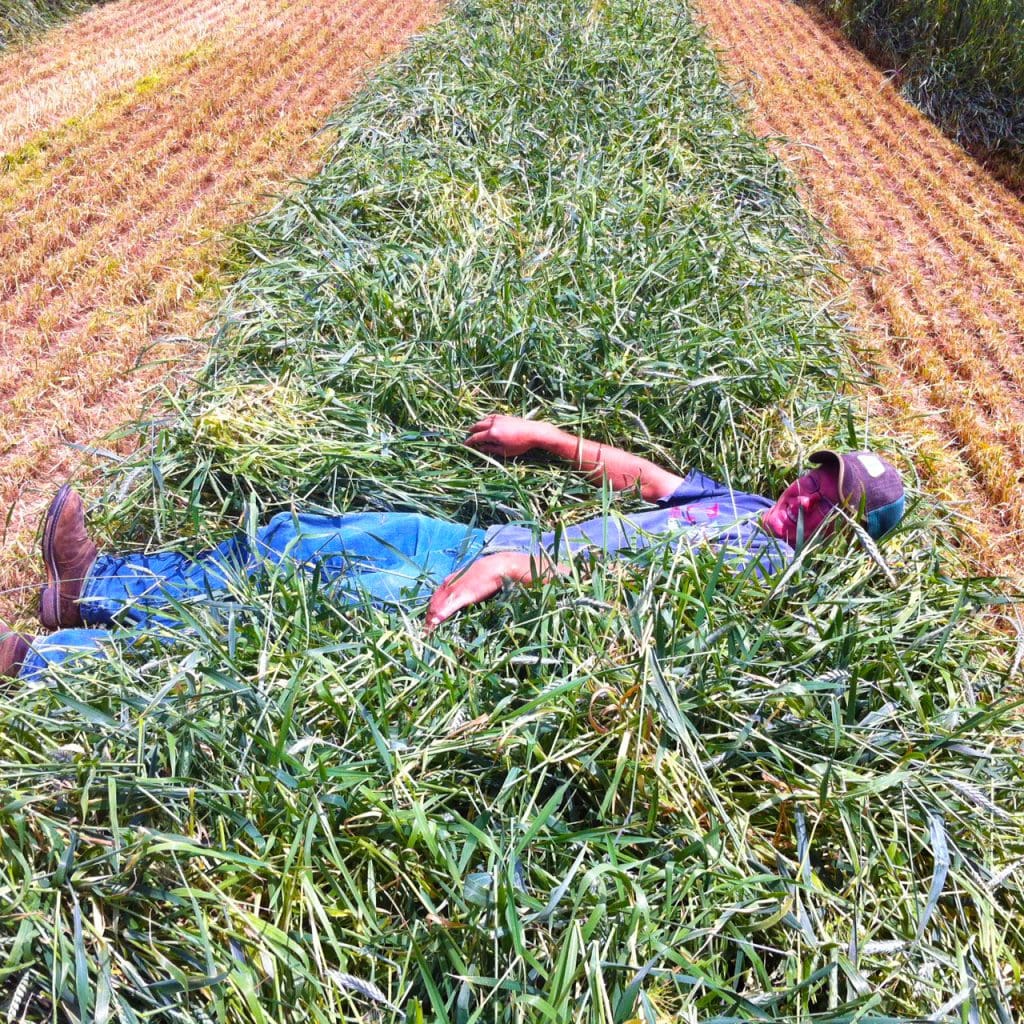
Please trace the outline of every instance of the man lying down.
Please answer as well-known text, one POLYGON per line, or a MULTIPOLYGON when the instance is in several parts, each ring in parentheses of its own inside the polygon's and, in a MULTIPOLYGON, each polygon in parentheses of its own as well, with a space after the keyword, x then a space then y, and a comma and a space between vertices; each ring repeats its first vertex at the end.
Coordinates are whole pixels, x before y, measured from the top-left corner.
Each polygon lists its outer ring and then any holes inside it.
POLYGON ((876 539, 897 525, 904 511, 904 490, 900 475, 888 461, 871 452, 816 451, 809 460, 816 467, 787 486, 776 501, 731 489, 694 470, 683 477, 623 450, 577 437, 549 423, 494 413, 473 425, 464 443, 491 456, 514 457, 540 451, 559 458, 600 486, 606 481, 613 490, 634 490, 655 507, 629 515, 608 514, 560 531, 540 534, 514 523, 483 529, 412 513, 357 512, 334 516, 290 511, 276 515, 252 537, 240 534, 199 555, 176 552, 119 555, 99 552, 86 531, 81 497, 67 485, 61 487, 46 513, 41 544, 47 579, 40 606, 41 623, 52 634, 31 637, 0 628, 0 676, 34 679, 48 666, 81 657, 102 657, 110 625, 140 636, 149 629, 184 628, 175 617, 175 606, 225 597, 233 579, 287 564, 319 576, 338 599, 384 605, 430 596, 424 623, 428 632, 465 607, 487 600, 509 583, 529 584, 567 571, 566 560, 583 551, 609 557, 641 549, 669 533, 683 543, 709 543, 737 568, 747 568, 761 578, 779 573, 794 556, 794 547, 818 533, 831 530, 837 520, 831 511, 840 506, 876 539))

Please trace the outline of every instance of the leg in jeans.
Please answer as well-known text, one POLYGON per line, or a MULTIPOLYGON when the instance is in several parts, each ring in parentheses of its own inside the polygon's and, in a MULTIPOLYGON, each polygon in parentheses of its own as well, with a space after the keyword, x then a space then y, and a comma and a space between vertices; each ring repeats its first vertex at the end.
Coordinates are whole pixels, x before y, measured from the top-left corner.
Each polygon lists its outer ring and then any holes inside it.
POLYGON ((338 516, 282 512, 260 529, 252 539, 241 534, 206 552, 191 556, 174 552, 120 556, 100 555, 87 576, 81 595, 81 616, 90 625, 112 624, 115 616, 143 627, 150 622, 175 625, 174 603, 197 602, 224 594, 236 580, 262 569, 270 571, 278 567, 320 572, 326 584, 334 584, 336 594, 353 603, 368 599, 376 604, 389 603, 430 592, 452 571, 470 562, 481 550, 485 531, 416 514, 394 513, 354 513, 338 516))
POLYGON ((50 635, 40 636, 34 639, 18 674, 19 678, 26 681, 38 681, 50 666, 68 663, 83 658, 105 659, 104 643, 111 637, 108 630, 72 628, 60 630, 50 635))

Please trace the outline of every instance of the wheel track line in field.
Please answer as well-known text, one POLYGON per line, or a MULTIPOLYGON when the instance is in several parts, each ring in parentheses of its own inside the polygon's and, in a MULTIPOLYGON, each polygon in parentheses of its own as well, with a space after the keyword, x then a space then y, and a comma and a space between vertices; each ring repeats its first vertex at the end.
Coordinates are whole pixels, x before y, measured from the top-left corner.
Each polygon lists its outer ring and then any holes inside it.
POLYGON ((29 46, 8 58, 0 70, 0 112, 7 114, 23 104, 27 93, 45 88, 46 84, 69 78, 75 71, 95 64, 94 47, 99 43, 108 43, 115 34, 120 43, 142 50, 153 40, 167 34, 169 29, 180 22, 187 11, 208 30, 218 27, 222 14, 235 9, 235 0, 207 0, 200 4, 184 0, 152 0, 143 7, 138 1, 126 0, 117 9, 117 21, 110 19, 108 9, 98 8, 108 16, 102 20, 84 15, 64 27, 53 30, 44 42, 29 46), (65 35, 63 50, 54 48, 65 35), (42 60, 36 59, 39 54, 45 55, 42 60))
POLYGON ((136 22, 147 20, 149 0, 136 5, 137 16, 126 24, 119 21, 106 31, 116 33, 119 42, 131 46, 131 59, 118 67, 118 75, 94 73, 94 62, 83 58, 79 69, 62 69, 58 75, 51 69, 36 76, 40 81, 8 93, 4 107, 17 112, 17 119, 9 118, 0 138, 7 148, 28 130, 38 131, 56 118, 88 111, 95 93, 129 81, 184 49, 186 40, 191 46, 201 46, 209 39, 216 39, 223 46, 244 41, 243 37, 254 35, 253 26, 257 24, 260 35, 277 30, 288 13, 274 0, 243 3, 238 0, 218 0, 204 9, 188 0, 177 0, 174 8, 167 10, 158 31, 135 31, 136 22), (180 12, 191 7, 191 15, 182 26, 180 12), (147 36, 159 36, 152 46, 143 46, 147 36), (44 115, 31 118, 28 114, 42 110, 44 115))
MULTIPOLYGON (((53 163, 71 154, 80 166, 95 157, 103 158, 113 139, 122 143, 127 139, 125 121, 138 122, 149 131, 131 137, 131 144, 146 154, 154 164, 160 162, 161 154, 154 142, 163 138, 167 146, 182 141, 182 134, 173 132, 172 118, 180 114, 180 102, 175 99, 175 91, 190 91, 202 96, 205 89, 225 105, 232 99, 213 89, 214 82, 235 82, 238 67, 245 68, 244 56, 232 55, 229 48, 209 46, 203 51, 152 69, 166 76, 157 92, 140 95, 130 89, 120 101, 112 99, 69 139, 48 140, 47 167, 40 173, 34 164, 28 164, 22 174, 16 171, 0 181, 0 210, 9 211, 19 200, 23 213, 46 201, 83 201, 88 195, 83 192, 75 193, 68 190, 68 168, 53 163)), ((126 163, 109 182, 111 192, 122 185, 137 169, 126 163)), ((80 167, 78 177, 69 180, 95 185, 86 167, 80 167)), ((310 5, 299 0, 289 0, 284 6, 289 11, 306 9, 310 5)))
MULTIPOLYGON (((56 249, 43 266, 29 267, 36 274, 53 283, 75 273, 85 285, 95 264, 102 275, 104 261, 112 257, 131 255, 139 239, 144 239, 164 230, 179 219, 176 208, 186 195, 194 202, 201 201, 204 189, 195 187, 216 165, 224 164, 230 155, 231 145, 226 140, 219 150, 206 154, 199 164, 192 162, 193 153, 186 148, 165 164, 163 174, 153 178, 142 195, 135 189, 136 201, 130 209, 120 208, 121 214, 131 221, 131 230, 117 239, 117 246, 104 249, 95 263, 88 257, 109 232, 109 218, 96 217, 92 227, 84 236, 74 239, 70 247, 56 249)), ((71 290, 59 301, 48 303, 45 312, 55 331, 65 330, 82 312, 81 293, 71 290)), ((38 317, 42 312, 31 295, 1 309, 7 322, 21 322, 28 331, 38 324, 31 322, 25 323, 26 307, 31 307, 38 317)), ((268 106, 275 96, 280 97, 282 83, 265 76, 249 94, 258 106, 268 106)), ((209 127, 209 135, 224 135, 236 112, 228 107, 209 127)), ((278 67, 283 71, 308 63, 305 53, 296 48, 290 57, 291 64, 282 63, 278 67)), ((7 373, 0 373, 0 395, 4 394, 9 380, 20 377, 19 368, 15 366, 7 373)), ((34 360, 48 345, 28 347, 34 360)), ((334 25, 329 25, 314 40, 302 39, 303 43, 317 43, 334 25)), ((250 89, 250 82, 241 78, 236 92, 250 89)), ((124 297, 114 292, 106 297, 116 303, 124 297)), ((274 46, 275 53, 283 52, 282 47, 274 46)), ((134 183, 129 180, 121 184, 127 187, 134 183)))
MULTIPOLYGON (((125 56, 115 69, 92 61, 39 75, 37 83, 21 83, 20 89, 10 91, 6 97, 0 118, 0 150, 12 151, 40 131, 61 123, 67 118, 87 116, 111 89, 126 85, 145 75, 154 66, 164 63, 184 47, 174 44, 184 36, 171 11, 158 39, 154 39, 148 50, 143 50, 135 39, 136 50, 125 56)), ((235 0, 221 0, 201 25, 194 25, 188 39, 190 47, 200 46, 209 38, 224 40, 231 36, 238 38, 245 30, 235 7, 235 0)), ((130 32, 130 26, 124 26, 122 31, 130 32)), ((189 0, 180 0, 183 7, 189 0)))
MULTIPOLYGON (((220 109, 214 115, 221 119, 236 112, 233 105, 242 91, 252 86, 248 77, 239 74, 236 62, 223 63, 221 52, 211 52, 197 65, 193 59, 175 68, 163 84, 161 97, 129 96, 101 111, 71 137, 53 142, 45 158, 56 165, 34 180, 32 175, 12 183, 3 208, 10 233, 24 223, 32 227, 61 207, 77 208, 92 203, 86 214, 74 226, 68 245, 84 239, 80 228, 98 221, 97 229, 103 231, 103 209, 95 206, 103 198, 112 210, 121 205, 122 193, 133 191, 140 178, 171 172, 168 160, 176 160, 178 166, 196 158, 188 146, 206 123, 205 135, 214 138, 212 111, 200 109, 188 103, 193 93, 199 100, 208 92, 216 94, 220 109), (116 161, 105 179, 102 193, 98 195, 91 163, 98 161, 111 165, 111 149, 130 146, 137 155, 135 160, 116 161)), ((36 273, 43 262, 21 263, 20 271, 36 273)), ((58 251, 36 240, 44 258, 56 256, 58 251)), ((32 254, 26 247, 20 251, 23 258, 32 254)))
MULTIPOLYGON (((313 41, 319 47, 325 36, 336 30, 334 21, 328 21, 321 25, 317 34, 313 41)), ((138 234, 145 235, 151 232, 156 225, 153 221, 144 219, 139 227, 138 234)), ((167 183, 157 181, 152 188, 155 193, 166 193, 167 183)), ((308 60, 302 52, 296 51, 294 65, 303 62, 308 68, 308 60)), ((271 98, 277 97, 281 87, 278 83, 271 83, 269 86, 271 98)), ((364 12, 362 21, 377 16, 378 11, 375 7, 364 12)), ((266 89, 263 95, 259 97, 260 105, 265 105, 267 98, 266 89)), ((86 243, 90 246, 94 244, 95 238, 88 238, 86 243)), ((34 345, 31 350, 34 358, 38 351, 34 345)), ((128 282, 126 287, 131 288, 135 282, 128 282)), ((326 62, 318 69, 321 70, 326 66, 326 62)), ((274 46, 276 51, 280 52, 279 47, 274 46)), ((122 296, 112 296, 117 299, 122 296)))
MULTIPOLYGON (((160 264, 172 255, 180 243, 177 237, 167 237, 157 245, 146 248, 145 242, 157 229, 167 225, 159 216, 136 225, 136 229, 123 240, 123 247, 137 254, 147 256, 147 264, 160 264)), ((154 284, 147 280, 150 275, 146 265, 138 273, 125 275, 111 287, 104 290, 101 296, 104 305, 115 306, 140 300, 154 284)), ((190 178, 181 182, 179 193, 188 197, 201 216, 203 201, 212 186, 192 187, 190 178)), ((79 318, 97 304, 98 298, 87 296, 90 301, 59 307, 71 319, 79 318)), ((220 185, 232 186, 249 173, 244 166, 239 171, 220 176, 220 185)), ((19 393, 15 398, 23 408, 30 406, 37 389, 29 387, 27 393, 19 393)), ((159 316, 165 311, 158 300, 151 298, 146 302, 154 315, 159 316)), ((61 358, 67 358, 71 352, 66 338, 60 348, 61 358)), ((90 340, 88 329, 70 333, 78 334, 82 342, 90 340)), ((158 194, 162 190, 163 182, 157 181, 154 187, 158 194)), ((103 358, 110 353, 105 347, 100 354, 103 358)), ((175 204, 178 200, 178 193, 170 197, 175 204)), ((198 177, 204 177, 205 168, 201 168, 198 177)), ((88 278, 80 283, 90 285, 88 278)), ((162 213, 157 206, 156 215, 162 213)), ((58 323, 57 328, 67 327, 58 323)), ((88 351, 82 355, 88 359, 88 351)))
POLYGON ((861 267, 882 266, 884 277, 848 268, 855 319, 870 326, 878 376, 892 392, 887 403, 903 427, 914 426, 914 417, 928 417, 935 479, 973 505, 981 526, 975 534, 990 546, 988 565, 1021 555, 1024 530, 1024 494, 1022 465, 1024 354, 1021 350, 1024 268, 1018 254, 1024 245, 1024 207, 895 93, 884 77, 819 18, 784 0, 756 0, 741 13, 724 0, 698 0, 713 36, 726 48, 725 59, 749 78, 757 116, 770 132, 804 144, 797 154, 783 144, 782 156, 798 165, 814 208, 829 222, 861 267), (892 150, 909 157, 894 165, 892 150), (998 518, 984 507, 999 502, 998 518))
MULTIPOLYGON (((137 151, 145 152, 149 165, 165 173, 169 170, 166 160, 173 147, 179 165, 191 158, 181 120, 188 93, 216 95, 221 109, 217 115, 223 119, 236 111, 232 105, 240 92, 253 87, 245 73, 249 52, 242 57, 220 54, 206 54, 197 73, 195 62, 186 62, 165 80, 160 97, 128 97, 125 105, 115 104, 91 127, 90 140, 81 145, 74 139, 57 143, 48 155, 53 162, 73 151, 77 167, 71 170, 58 166, 37 182, 12 181, 0 211, 16 215, 8 222, 14 230, 18 222, 45 211, 41 208, 88 202, 96 184, 87 164, 92 160, 107 158, 111 146, 129 144, 137 151), (127 126, 140 123, 143 130, 128 137, 127 126)), ((138 177, 150 169, 126 163, 115 168, 107 180, 106 192, 112 194, 130 188, 138 177)), ((192 121, 199 127, 211 115, 185 107, 190 131, 192 121)), ((271 79, 256 83, 268 100, 267 88, 279 86, 280 74, 271 79)), ((365 16, 343 27, 350 30, 365 28, 365 16)), ((296 61, 307 57, 296 58, 294 39, 290 48, 290 68, 295 69, 296 61)), ((307 2, 296 4, 298 16, 315 6, 307 2)), ((284 40, 278 46, 278 56, 285 52, 284 40)), ((216 136, 208 124, 206 135, 216 136)), ((0 197, 6 190, 0 181, 0 197)), ((0 244, 8 240, 0 233, 0 244)), ((308 46, 308 35, 301 42, 308 46)), ((256 110, 254 102, 247 109, 256 110)), ((267 53, 274 47, 264 46, 267 53)))
MULTIPOLYGON (((92 7, 65 25, 51 29, 42 40, 30 43, 6 52, 0 70, 0 94, 4 94, 23 84, 34 84, 45 78, 65 73, 76 64, 82 62, 84 53, 89 53, 94 42, 100 37, 110 35, 112 27, 108 7, 92 7)), ((167 23, 169 10, 186 8, 190 0, 153 0, 148 7, 150 17, 140 32, 144 38, 167 23)), ((138 19, 130 21, 126 19, 127 13, 138 6, 139 0, 126 0, 118 11, 118 21, 123 26, 134 27, 138 19)), ((212 0, 217 4, 226 0, 212 0)))
MULTIPOLYGON (((26 332, 39 327, 39 317, 44 313, 52 327, 32 346, 20 346, 35 359, 55 342, 45 335, 70 329, 102 299, 105 305, 117 305, 130 300, 129 294, 138 284, 129 273, 111 284, 105 281, 105 261, 115 258, 123 262, 143 257, 148 251, 151 259, 159 260, 165 253, 166 246, 151 243, 154 236, 165 233, 181 220, 174 207, 186 202, 200 206, 212 187, 208 180, 214 170, 223 169, 230 157, 230 146, 226 147, 208 156, 199 164, 188 164, 188 152, 168 165, 168 176, 156 178, 140 197, 134 211, 118 211, 130 221, 130 227, 93 261, 90 255, 98 240, 103 240, 102 219, 90 234, 76 241, 73 247, 47 263, 42 269, 47 281, 54 282, 71 275, 81 287, 41 309, 31 295, 11 312, 11 320, 21 313, 26 332), (34 322, 24 323, 25 306, 37 315, 34 322), (93 297, 88 290, 95 286, 103 289, 100 297, 93 297)), ((232 184, 246 172, 244 168, 239 176, 223 170, 218 179, 220 187, 232 184)), ((0 374, 0 395, 4 394, 8 378, 16 379, 18 375, 15 367, 12 374, 0 374)), ((279 83, 261 100, 268 101, 281 92, 279 83)), ((228 114, 213 124, 218 129, 232 119, 228 114)), ((172 252, 176 239, 170 238, 172 252)))
MULTIPOLYGON (((112 229, 119 228, 118 219, 128 223, 133 234, 152 232, 178 218, 171 202, 183 191, 194 191, 194 183, 225 160, 231 144, 226 140, 211 151, 198 154, 189 147, 176 148, 172 140, 161 134, 159 147, 154 150, 158 158, 158 171, 147 179, 148 168, 138 167, 114 182, 112 192, 132 193, 135 201, 130 209, 113 194, 106 207, 99 206, 73 225, 58 239, 39 236, 30 250, 14 254, 18 279, 39 282, 63 280, 70 274, 79 280, 87 278, 92 269, 117 251, 116 243, 121 240, 114 236, 112 229)), ((40 312, 36 298, 23 288, 0 307, 7 323, 16 323, 25 329, 31 328, 40 312)), ((229 129, 235 113, 229 109, 209 124, 210 133, 229 129)), ((58 192, 48 207, 39 211, 36 220, 53 216, 60 208, 62 198, 58 192)), ((51 318, 63 305, 75 304, 77 292, 70 292, 65 302, 50 303, 46 311, 51 318)), ((190 132, 203 120, 203 114, 184 119, 178 126, 190 132)), ((243 79, 239 91, 249 86, 243 79)))
MULTIPOLYGON (((312 135, 330 109, 351 92, 360 72, 436 15, 435 0, 317 5, 311 0, 298 0, 276 32, 246 40, 246 48, 225 56, 208 45, 197 70, 180 67, 144 96, 131 96, 48 138, 49 149, 0 176, 0 238, 15 241, 23 271, 18 296, 8 296, 27 317, 17 332, 7 325, 2 347, 25 368, 19 378, 8 378, 7 422, 19 416, 18 432, 0 444, 0 499, 14 508, 0 556, 0 591, 16 588, 6 602, 0 595, 0 614, 24 608, 16 589, 35 579, 34 532, 38 514, 51 492, 50 478, 82 462, 82 455, 53 445, 60 436, 86 443, 145 408, 145 390, 159 384, 170 372, 156 368, 133 374, 130 388, 111 386, 159 334, 197 334, 206 312, 192 299, 198 275, 214 271, 224 243, 214 232, 254 211, 260 194, 279 186, 287 176, 306 173, 323 144, 312 135), (33 247, 71 194, 90 210, 53 233, 61 251, 42 261, 33 247), (143 137, 152 148, 150 177, 122 173, 117 154, 135 148, 143 137), (196 108, 202 90, 216 95, 207 124, 177 113, 196 108), (103 262, 113 254, 122 259, 122 271, 107 279, 103 262), (94 196, 82 168, 94 168, 94 196), (69 156, 79 165, 75 172, 62 165, 69 156), (46 309, 31 306, 45 298, 46 309)), ((152 357, 179 359, 191 348, 162 342, 152 357)), ((0 241, 0 282, 9 247, 0 241)))

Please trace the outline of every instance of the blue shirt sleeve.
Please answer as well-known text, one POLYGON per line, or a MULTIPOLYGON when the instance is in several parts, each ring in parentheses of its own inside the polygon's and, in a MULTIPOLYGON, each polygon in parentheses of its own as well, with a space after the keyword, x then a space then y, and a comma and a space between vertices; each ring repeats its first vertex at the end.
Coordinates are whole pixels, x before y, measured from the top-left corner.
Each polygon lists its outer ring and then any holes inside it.
POLYGON ((714 497, 724 493, 729 490, 722 484, 695 469, 686 474, 677 488, 669 495, 656 501, 655 504, 664 507, 690 503, 714 497))

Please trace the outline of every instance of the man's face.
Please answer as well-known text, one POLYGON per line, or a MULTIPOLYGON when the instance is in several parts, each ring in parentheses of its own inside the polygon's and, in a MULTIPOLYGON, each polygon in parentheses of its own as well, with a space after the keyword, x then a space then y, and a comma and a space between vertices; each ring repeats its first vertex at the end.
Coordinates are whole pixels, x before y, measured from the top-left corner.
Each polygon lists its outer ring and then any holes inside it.
POLYGON ((832 509, 840 500, 836 471, 830 466, 818 467, 791 483, 780 496, 773 507, 764 514, 762 522, 767 530, 791 546, 796 546, 802 522, 802 537, 805 542, 819 529, 832 509))

